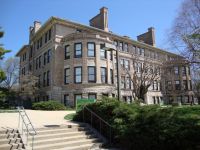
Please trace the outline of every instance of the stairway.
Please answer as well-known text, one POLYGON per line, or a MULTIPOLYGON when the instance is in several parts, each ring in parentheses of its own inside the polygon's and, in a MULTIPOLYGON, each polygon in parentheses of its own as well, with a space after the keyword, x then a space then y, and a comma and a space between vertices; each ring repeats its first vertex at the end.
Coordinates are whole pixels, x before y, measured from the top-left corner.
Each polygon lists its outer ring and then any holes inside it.
MULTIPOLYGON (((81 125, 75 124, 71 125, 62 125, 58 126, 58 125, 39 128, 36 128, 37 134, 34 138, 34 150, 86 150, 91 149, 95 150, 100 149, 100 148, 105 142, 105 140, 94 132, 88 125, 84 124, 81 125)), ((11 150, 16 149, 20 150, 25 148, 29 150, 30 149, 31 150, 32 148, 31 142, 26 146, 24 147, 23 143, 17 130, 9 130, 9 132, 4 131, 0 131, 0 150, 11 150)), ((29 136, 29 141, 31 141, 32 136, 29 136)))
POLYGON ((0 150, 13 150, 15 149, 20 150, 24 149, 24 145, 21 138, 19 133, 17 129, 5 128, 3 129, 1 129, 0 132, 0 150))
POLYGON ((85 125, 81 125, 75 124, 73 125, 69 125, 57 126, 51 127, 53 126, 42 128, 36 128, 37 134, 35 137, 34 148, 34 150, 51 150, 55 149, 64 150, 84 150, 98 148, 103 144, 102 139, 98 138, 94 132, 88 127, 85 125))

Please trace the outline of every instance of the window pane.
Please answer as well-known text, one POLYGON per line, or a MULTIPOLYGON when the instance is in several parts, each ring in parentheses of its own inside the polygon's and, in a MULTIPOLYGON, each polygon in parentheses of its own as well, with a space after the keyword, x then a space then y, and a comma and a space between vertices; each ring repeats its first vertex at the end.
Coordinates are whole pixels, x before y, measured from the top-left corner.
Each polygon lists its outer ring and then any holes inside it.
POLYGON ((96 99, 96 94, 89 94, 88 97, 88 99, 96 99))
POLYGON ((102 67, 101 68, 101 81, 102 83, 106 83, 107 81, 106 77, 107 78, 106 72, 106 68, 102 67))
POLYGON ((75 95, 75 100, 78 100, 82 98, 82 95, 75 95))
POLYGON ((82 44, 80 43, 75 43, 75 57, 81 57, 82 55, 82 44))
POLYGON ((77 50, 81 50, 81 44, 76 44, 75 49, 77 50))
POLYGON ((88 43, 88 56, 93 57, 95 56, 95 44, 93 43, 88 43))
POLYGON ((94 43, 88 43, 88 49, 94 50, 95 46, 94 47, 94 43))
POLYGON ((75 69, 75 83, 79 83, 82 82, 82 68, 80 67, 76 68, 75 69))
POLYGON ((79 82, 81 82, 81 76, 76 76, 76 80, 77 84, 79 82))

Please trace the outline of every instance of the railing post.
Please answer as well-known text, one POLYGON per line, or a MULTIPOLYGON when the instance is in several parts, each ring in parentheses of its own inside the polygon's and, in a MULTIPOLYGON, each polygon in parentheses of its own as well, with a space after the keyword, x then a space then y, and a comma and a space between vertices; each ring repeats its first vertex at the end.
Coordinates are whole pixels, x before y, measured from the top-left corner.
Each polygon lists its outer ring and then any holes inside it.
POLYGON ((83 122, 85 122, 85 115, 84 117, 85 114, 84 113, 85 107, 83 107, 83 122))
POLYGON ((90 111, 91 115, 91 127, 92 125, 92 113, 90 111))
POLYGON ((110 135, 109 140, 110 138, 110 145, 111 143, 111 126, 110 129, 110 135))
POLYGON ((32 135, 32 150, 33 150, 34 140, 34 135, 32 135))
POLYGON ((100 121, 100 135, 101 133, 101 119, 100 121))
POLYGON ((28 127, 27 130, 27 134, 26 137, 27 135, 26 145, 28 145, 28 127))

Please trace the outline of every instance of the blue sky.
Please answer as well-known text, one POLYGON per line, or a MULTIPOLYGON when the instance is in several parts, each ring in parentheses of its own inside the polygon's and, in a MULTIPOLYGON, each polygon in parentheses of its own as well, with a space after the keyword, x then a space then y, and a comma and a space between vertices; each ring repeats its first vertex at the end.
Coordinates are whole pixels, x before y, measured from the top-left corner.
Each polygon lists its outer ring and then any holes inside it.
POLYGON ((89 23, 89 19, 99 13, 99 9, 103 6, 107 7, 109 10, 109 20, 108 24, 111 31, 120 35, 127 35, 136 40, 136 36, 147 31, 148 27, 154 26, 156 30, 156 46, 162 48, 167 49, 170 47, 167 43, 167 34, 169 30, 172 25, 174 19, 183 0, 1 0, 0 26, 2 27, 5 32, 5 36, 1 39, 0 38, 0 43, 3 43, 6 49, 10 49, 13 51, 5 56, 7 57, 14 56, 19 49, 25 44, 28 44, 29 30, 29 26, 33 25, 34 20, 38 20, 44 23, 49 17, 54 16, 88 25, 89 23))

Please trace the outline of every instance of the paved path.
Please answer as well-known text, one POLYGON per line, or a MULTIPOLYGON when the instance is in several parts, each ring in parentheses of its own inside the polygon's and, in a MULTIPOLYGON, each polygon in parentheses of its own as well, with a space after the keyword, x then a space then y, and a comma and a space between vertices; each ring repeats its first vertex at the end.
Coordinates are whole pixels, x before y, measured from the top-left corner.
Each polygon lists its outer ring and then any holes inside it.
MULTIPOLYGON (((75 113, 75 111, 46 111, 30 110, 26 110, 27 113, 31 121, 35 128, 36 127, 42 127, 46 125, 56 125, 67 124, 71 124, 72 122, 64 120, 64 116, 70 113, 75 113)), ((0 113, 0 130, 3 127, 17 128, 18 127, 18 123, 19 115, 18 113, 0 113)))

